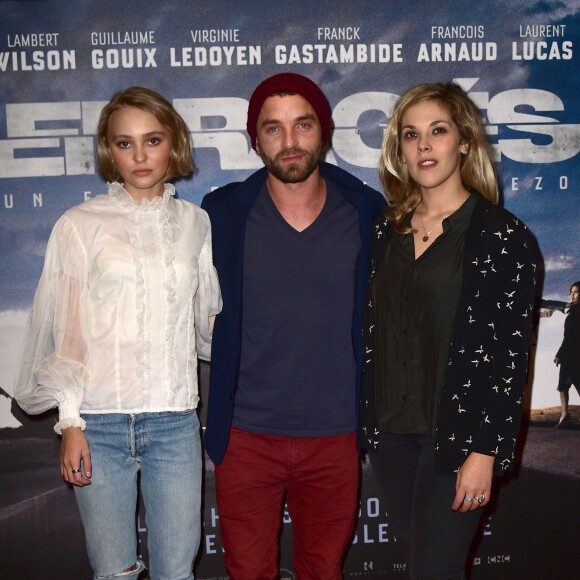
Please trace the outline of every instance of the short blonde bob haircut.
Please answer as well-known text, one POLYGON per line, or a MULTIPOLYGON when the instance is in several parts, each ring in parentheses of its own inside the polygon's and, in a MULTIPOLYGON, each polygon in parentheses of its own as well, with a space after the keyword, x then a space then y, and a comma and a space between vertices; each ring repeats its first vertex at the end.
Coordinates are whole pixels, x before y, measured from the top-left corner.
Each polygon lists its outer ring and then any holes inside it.
POLYGON ((108 181, 118 181, 121 177, 111 157, 107 135, 109 119, 113 113, 124 107, 134 107, 148 112, 154 115, 157 119, 171 134, 171 149, 166 181, 178 176, 188 176, 194 168, 192 156, 190 132, 185 122, 172 106, 162 95, 148 88, 134 86, 115 93, 107 105, 102 109, 97 128, 97 142, 96 155, 97 169, 104 179, 108 181))
POLYGON ((385 130, 379 166, 379 175, 387 198, 391 204, 386 210, 386 218, 394 222, 395 231, 409 234, 412 230, 404 225, 406 215, 418 206, 421 200, 420 186, 411 179, 401 154, 402 119, 406 111, 412 106, 425 101, 435 101, 447 109, 451 118, 457 127, 463 143, 468 145, 468 152, 461 156, 461 177, 464 187, 470 191, 478 191, 491 202, 497 204, 499 199, 498 181, 490 155, 489 144, 484 130, 480 112, 461 87, 455 83, 419 84, 405 92, 398 100, 385 130))

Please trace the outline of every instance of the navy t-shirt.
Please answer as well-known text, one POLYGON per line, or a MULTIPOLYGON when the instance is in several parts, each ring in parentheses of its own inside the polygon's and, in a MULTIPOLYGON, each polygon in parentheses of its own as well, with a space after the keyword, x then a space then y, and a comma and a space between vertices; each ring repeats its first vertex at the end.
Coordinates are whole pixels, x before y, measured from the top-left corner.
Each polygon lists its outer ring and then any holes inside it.
POLYGON ((358 215, 356 209, 327 182, 327 197, 321 213, 309 227, 299 232, 289 225, 278 211, 265 186, 259 194, 248 218, 245 236, 244 259, 241 368, 235 403, 233 424, 242 429, 265 434, 296 436, 324 436, 353 432, 355 428, 355 363, 351 331, 354 300, 355 271, 361 245, 358 230, 358 215))

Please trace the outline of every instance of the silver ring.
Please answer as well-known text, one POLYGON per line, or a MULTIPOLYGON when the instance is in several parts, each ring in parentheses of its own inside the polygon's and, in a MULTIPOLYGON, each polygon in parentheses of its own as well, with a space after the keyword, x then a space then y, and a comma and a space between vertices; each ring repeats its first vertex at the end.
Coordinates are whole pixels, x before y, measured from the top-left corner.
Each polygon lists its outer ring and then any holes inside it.
POLYGON ((464 500, 466 503, 470 503, 472 502, 472 498, 467 496, 465 496, 464 500))
POLYGON ((80 468, 78 469, 72 469, 71 471, 73 474, 78 473, 82 470, 80 468))
POLYGON ((486 497, 484 493, 483 493, 476 497, 476 499, 479 503, 483 503, 485 501, 486 497))

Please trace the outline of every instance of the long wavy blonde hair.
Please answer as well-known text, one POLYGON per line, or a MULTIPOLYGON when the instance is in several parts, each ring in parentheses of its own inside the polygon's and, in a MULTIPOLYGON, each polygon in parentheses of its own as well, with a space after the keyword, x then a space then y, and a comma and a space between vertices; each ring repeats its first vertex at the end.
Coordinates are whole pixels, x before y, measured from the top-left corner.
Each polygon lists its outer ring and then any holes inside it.
POLYGON ((427 83, 418 85, 405 92, 397 102, 384 134, 379 169, 379 173, 385 194, 391 205, 386 209, 386 218, 394 222, 395 231, 402 233, 409 233, 413 230, 404 226, 405 216, 421 202, 421 191, 419 185, 411 179, 401 154, 402 119, 406 111, 412 106, 425 101, 435 101, 447 109, 451 118, 457 127, 463 143, 468 143, 468 152, 461 156, 461 177, 463 185, 467 190, 480 192, 484 197, 493 203, 498 203, 499 198, 498 181, 490 155, 489 146, 479 110, 459 85, 452 83, 427 83))

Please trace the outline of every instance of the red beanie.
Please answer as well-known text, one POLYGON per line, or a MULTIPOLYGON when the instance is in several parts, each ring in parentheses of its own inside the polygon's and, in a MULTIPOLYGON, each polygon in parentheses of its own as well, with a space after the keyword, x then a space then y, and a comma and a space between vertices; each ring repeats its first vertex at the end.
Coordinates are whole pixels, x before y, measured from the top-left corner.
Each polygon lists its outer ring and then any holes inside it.
POLYGON ((268 78, 257 87, 250 98, 248 110, 247 129, 251 139, 252 147, 256 150, 257 121, 264 101, 274 93, 287 90, 298 94, 308 101, 314 110, 321 126, 323 145, 328 144, 331 118, 329 105, 323 93, 315 83, 306 77, 295 73, 281 73, 268 78))

